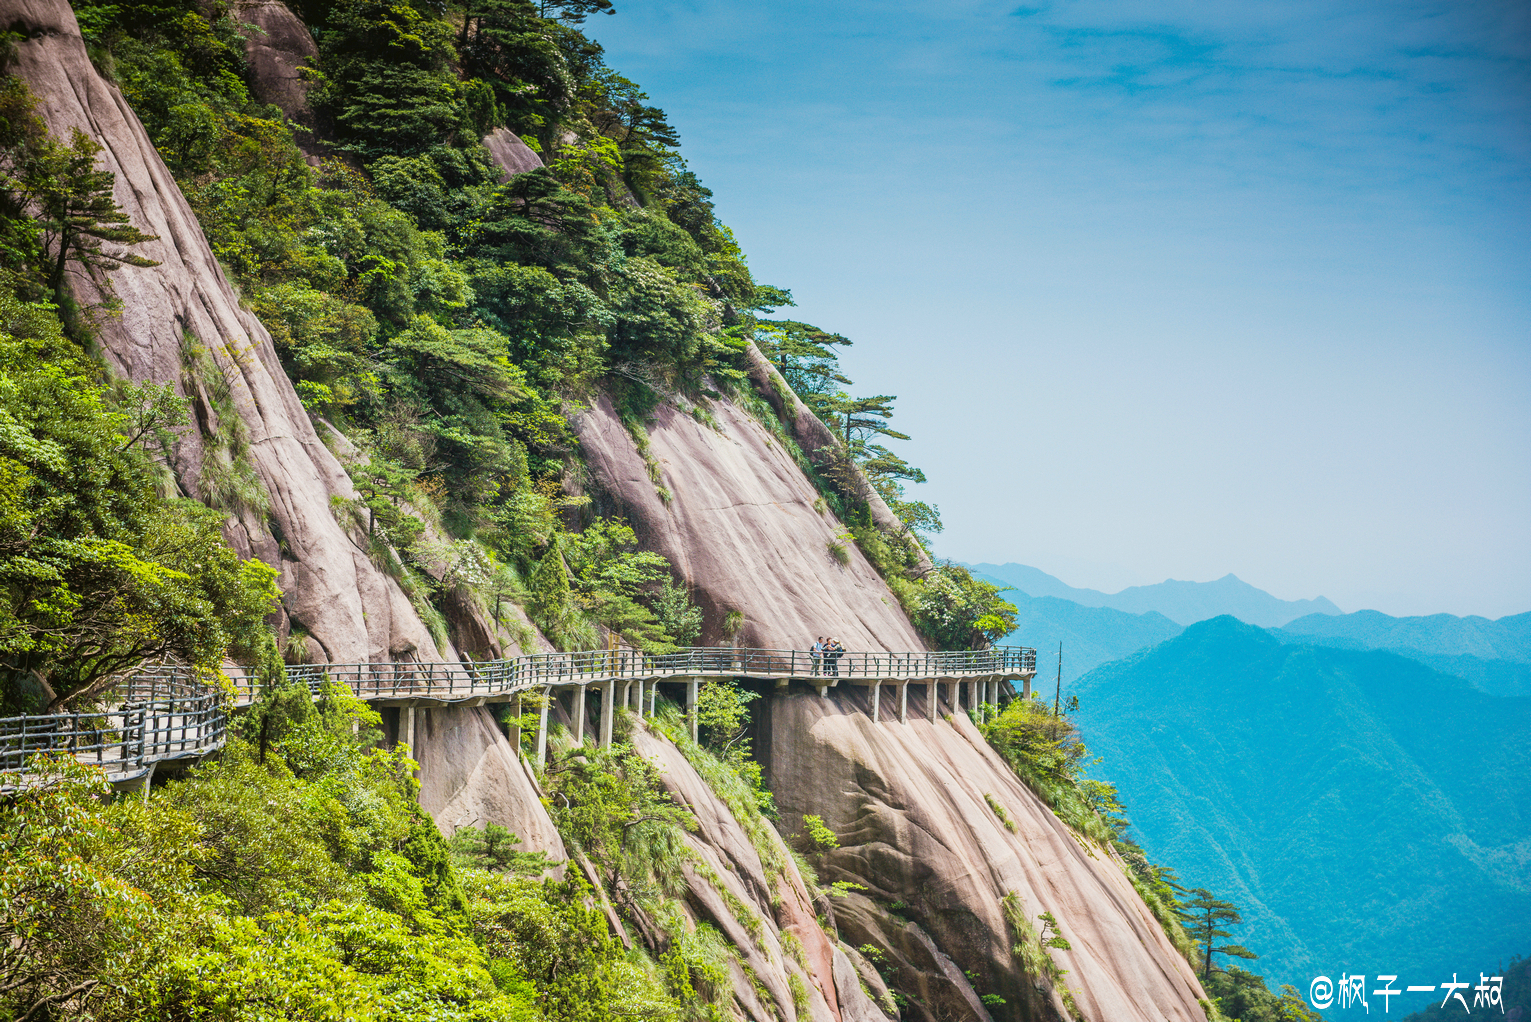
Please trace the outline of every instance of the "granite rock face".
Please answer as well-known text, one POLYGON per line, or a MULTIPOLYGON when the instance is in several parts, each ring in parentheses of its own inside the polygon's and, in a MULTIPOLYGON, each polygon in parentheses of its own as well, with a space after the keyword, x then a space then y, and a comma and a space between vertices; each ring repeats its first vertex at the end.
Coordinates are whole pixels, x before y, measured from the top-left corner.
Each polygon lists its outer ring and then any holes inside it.
POLYGON ((872 943, 899 967, 892 984, 930 1010, 909 1009, 908 1018, 985 1018, 975 995, 997 994, 1012 1005, 1028 1005, 1027 1018, 1064 1018, 1061 996, 1022 973, 1000 900, 1014 891, 1035 927, 1038 914, 1051 911, 1073 950, 1051 952, 1086 1019, 1116 1022, 1203 1022, 1201 986, 1130 884, 1119 861, 1108 850, 1086 846, 1016 778, 963 713, 929 722, 924 686, 909 686, 909 722, 871 721, 864 690, 779 694, 769 702, 768 741, 761 750, 784 823, 795 828, 805 814, 819 814, 841 842, 824 859, 825 880, 847 880, 867 887, 864 897, 837 899, 836 922, 848 944, 872 943), (1009 830, 988 803, 992 796, 1016 827, 1009 830), (902 903, 895 916, 884 908, 902 903))
MULTIPOLYGON (((150 268, 125 268, 111 274, 111 284, 122 303, 121 315, 97 317, 98 346, 114 372, 135 380, 170 384, 192 400, 200 429, 187 431, 175 451, 173 467, 184 493, 205 497, 202 467, 209 436, 234 424, 219 421, 213 391, 227 389, 227 404, 249 435, 249 461, 270 501, 268 516, 245 512, 232 519, 225 533, 241 555, 259 557, 280 568, 285 629, 300 626, 315 658, 337 663, 397 659, 439 660, 451 650, 440 650, 396 583, 372 564, 364 550, 337 523, 330 501, 355 496, 346 471, 321 441, 280 364, 267 331, 239 303, 178 187, 122 95, 98 75, 88 59, 73 12, 64 0, 2 0, 0 19, 19 35, 11 69, 31 85, 40 114, 57 137, 77 126, 103 146, 98 165, 116 174, 115 198, 139 229, 159 237, 136 250, 161 265, 150 268), (191 371, 185 352, 192 347, 205 353, 206 371, 191 371)), ((69 284, 82 306, 99 305, 104 297, 101 283, 73 268, 69 284)))
POLYGON ((447 836, 462 828, 499 824, 521 838, 520 851, 544 851, 556 863, 568 858, 563 843, 540 798, 540 788, 525 761, 515 751, 489 711, 483 707, 450 707, 419 712, 414 755, 421 767, 420 803, 447 836))
POLYGON ((705 612, 703 645, 726 639, 724 625, 730 612, 744 615, 732 638, 739 646, 806 650, 818 635, 837 635, 850 651, 913 651, 927 648, 882 579, 829 512, 816 510, 817 492, 779 441, 733 402, 719 399, 710 406, 716 429, 665 402, 647 429, 650 455, 671 498, 667 503, 657 492, 644 458, 607 397, 603 396, 575 422, 593 488, 610 510, 627 518, 646 547, 664 554, 693 588, 693 598, 705 612), (848 556, 842 566, 829 548, 838 543, 848 556))
POLYGON ((718 929, 739 952, 739 962, 732 964, 735 1011, 751 1021, 869 1022, 886 1018, 855 980, 855 972, 818 924, 814 906, 803 879, 780 837, 762 820, 753 837, 672 742, 640 725, 635 727, 632 740, 636 751, 660 765, 664 783, 675 799, 695 814, 699 828, 684 838, 698 861, 687 869, 686 913, 693 922, 705 922, 718 929), (794 1002, 791 979, 795 974, 808 991, 808 1007, 800 1013, 794 1002), (735 906, 742 905, 755 919, 740 919, 735 906), (762 862, 762 844, 775 867, 762 862), (730 893, 733 904, 721 894, 720 885, 730 893))
POLYGON ((234 15, 244 27, 245 55, 251 75, 252 92, 260 102, 277 106, 287 118, 301 129, 294 135, 311 162, 317 162, 324 149, 316 133, 317 120, 308 100, 311 83, 301 71, 318 58, 318 48, 306 25, 280 0, 237 0, 234 15))
POLYGON ((483 139, 483 143, 497 166, 502 170, 502 182, 515 176, 544 166, 540 156, 510 130, 502 127, 495 129, 483 139))

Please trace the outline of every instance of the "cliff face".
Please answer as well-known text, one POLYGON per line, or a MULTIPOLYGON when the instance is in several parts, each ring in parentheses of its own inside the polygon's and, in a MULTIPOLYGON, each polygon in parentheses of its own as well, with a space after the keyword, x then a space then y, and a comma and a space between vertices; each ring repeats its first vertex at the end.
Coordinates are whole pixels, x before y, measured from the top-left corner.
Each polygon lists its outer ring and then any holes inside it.
MULTIPOLYGON (((340 527, 331 509, 331 498, 355 496, 347 474, 318 436, 280 364, 267 331, 238 302, 183 195, 122 95, 98 75, 88 59, 72 9, 62 0, 2 0, 0 19, 19 35, 11 70, 27 81, 38 100, 38 111, 54 135, 67 138, 71 128, 79 128, 103 146, 97 165, 116 174, 115 199, 137 227, 158 237, 137 250, 160 265, 148 269, 126 268, 110 276, 122 306, 120 315, 96 317, 99 349, 115 372, 139 382, 170 383, 193 402, 199 429, 186 432, 175 450, 173 468, 185 493, 206 497, 205 463, 214 437, 240 429, 248 434, 248 460, 270 503, 267 515, 246 510, 232 517, 225 533, 242 556, 256 556, 280 568, 284 595, 282 630, 301 628, 309 637, 310 655, 319 661, 348 662, 396 659, 441 660, 451 650, 439 650, 402 591, 340 527), (194 369, 187 349, 201 349, 210 368, 194 369)), ((73 268, 69 284, 81 306, 99 305, 105 297, 97 281, 73 268)))
POLYGON ((846 880, 866 887, 866 893, 837 900, 835 916, 843 939, 853 945, 873 944, 897 970, 893 982, 911 1000, 910 1019, 986 1018, 981 995, 999 995, 1009 1006, 989 1011, 994 1019, 1066 1018, 1057 991, 1038 992, 1011 950, 1016 941, 1001 903, 1013 891, 1034 927, 1041 912, 1052 912, 1073 949, 1050 951, 1085 1018, 1115 1022, 1201 1022, 1200 986, 1109 852, 1082 843, 1014 776, 962 712, 930 724, 922 686, 909 687, 909 723, 871 721, 864 690, 836 690, 827 698, 795 691, 771 699, 762 754, 784 823, 797 824, 805 814, 818 814, 838 836, 840 845, 825 856, 826 880, 846 880), (1010 831, 989 803, 992 797, 1016 827, 1010 831))
POLYGON ((816 911, 803 880, 780 837, 761 819, 752 833, 706 783, 673 743, 639 726, 632 738, 636 750, 662 767, 665 784, 677 801, 694 812, 699 827, 685 839, 695 859, 686 869, 685 909, 692 922, 706 922, 718 929, 738 951, 739 959, 731 964, 735 1010, 753 1022, 811 1020, 815 1022, 869 1022, 885 1018, 859 984, 844 951, 834 946, 816 920, 816 911), (792 990, 795 975, 807 993, 807 1003, 800 1009, 792 990))
POLYGON ((660 405, 648 430, 649 457, 658 467, 659 482, 651 482, 648 463, 605 396, 575 422, 593 488, 631 523, 646 546, 664 554, 693 587, 695 601, 706 611, 704 645, 726 639, 724 623, 731 612, 744 615, 733 640, 740 646, 806 650, 818 635, 837 635, 850 650, 918 651, 926 646, 879 575, 830 514, 816 509, 818 494, 778 440, 732 401, 718 400, 709 407, 716 429, 668 403, 660 405), (849 556, 843 565, 831 553, 830 544, 839 544, 849 556), (656 485, 670 491, 668 502, 657 493, 656 485))

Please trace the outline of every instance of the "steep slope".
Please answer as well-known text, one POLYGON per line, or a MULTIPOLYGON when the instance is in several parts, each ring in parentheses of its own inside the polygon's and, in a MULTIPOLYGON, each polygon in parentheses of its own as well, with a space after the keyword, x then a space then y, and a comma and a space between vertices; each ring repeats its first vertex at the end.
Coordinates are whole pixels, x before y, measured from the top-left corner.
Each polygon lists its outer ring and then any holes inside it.
MULTIPOLYGON (((198 427, 181 436, 173 467, 184 492, 206 498, 202 469, 212 443, 238 429, 248 434, 248 459, 270 504, 266 512, 246 508, 231 516, 225 533, 242 556, 257 556, 280 568, 283 599, 280 627, 284 637, 296 628, 308 637, 306 655, 317 662, 456 659, 455 650, 439 648, 397 583, 374 565, 365 550, 342 529, 331 509, 331 499, 355 497, 350 479, 303 409, 261 323, 239 304, 185 199, 121 94, 100 78, 88 59, 73 12, 64 0, 0 0, 0 19, 20 36, 10 70, 28 82, 52 134, 65 136, 76 126, 104 146, 99 163, 116 175, 115 198, 136 226, 159 237, 140 249, 159 266, 122 269, 110 278, 123 312, 95 319, 97 344, 113 370, 136 381, 170 383, 193 401, 198 427), (211 371, 188 365, 187 347, 205 351, 211 371)), ((498 822, 523 836, 525 847, 563 858, 562 846, 535 789, 485 708, 428 713, 415 752, 429 767, 423 801, 448 831, 465 820, 498 822)), ((288 49, 308 38, 284 6, 265 2, 244 11, 270 30, 260 37, 274 67, 296 66, 288 49)), ((70 285, 82 305, 98 304, 104 296, 96 280, 73 270, 70 285)), ((473 606, 455 608, 467 633, 482 636, 493 632, 473 606)), ((341 450, 346 442, 332 433, 329 441, 341 450)))
POLYGON ((1107 607, 1133 614, 1156 612, 1183 626, 1225 614, 1262 627, 1276 627, 1306 615, 1339 615, 1341 610, 1324 597, 1293 601, 1281 600, 1229 574, 1212 582, 1167 581, 1153 585, 1129 587, 1115 594, 1071 587, 1039 569, 1017 564, 978 564, 971 567, 1002 581, 1033 597, 1053 596, 1089 607, 1107 607))
MULTIPOLYGON (((141 254, 160 263, 151 269, 126 268, 111 275, 111 283, 122 303, 121 315, 97 317, 95 327, 100 350, 115 371, 133 380, 172 384, 193 401, 199 429, 185 433, 176 448, 173 467, 184 492, 205 498, 211 489, 203 468, 218 441, 240 431, 248 435, 248 461, 270 503, 266 514, 247 508, 232 516, 226 534, 243 556, 257 556, 280 568, 284 594, 282 632, 299 627, 310 639, 310 656, 334 662, 404 659, 439 660, 444 656, 396 583, 377 568, 335 520, 330 500, 355 496, 348 476, 317 434, 280 365, 267 330, 240 304, 221 271, 193 214, 163 162, 119 92, 100 78, 88 58, 73 12, 64 0, 3 0, 0 17, 19 37, 11 70, 28 82, 38 100, 38 111, 56 137, 78 128, 104 146, 98 164, 116 175, 115 199, 137 227, 159 238, 140 247, 141 254), (205 351, 208 368, 199 371, 186 349, 205 351)), ((73 268, 69 283, 82 306, 100 305, 106 296, 96 280, 73 268)))
POLYGON ((626 516, 646 546, 664 554, 694 588, 694 598, 706 613, 703 643, 725 640, 724 624, 731 612, 744 615, 732 638, 741 646, 806 650, 818 635, 834 634, 851 650, 918 650, 926 647, 882 579, 854 544, 841 540, 842 527, 830 514, 816 509, 818 494, 780 442, 733 402, 721 398, 710 407, 716 429, 668 403, 659 406, 647 431, 648 457, 658 468, 659 482, 652 482, 646 458, 605 395, 577 419, 576 429, 600 508, 626 516), (850 556, 840 565, 828 547, 842 542, 850 556), (655 490, 658 485, 669 491, 668 501, 655 490))
POLYGON ((844 952, 831 943, 817 921, 814 904, 799 871, 778 834, 760 818, 747 828, 704 780, 673 742, 639 725, 631 738, 637 751, 661 765, 665 784, 677 801, 694 812, 699 829, 685 837, 695 861, 686 869, 688 915, 695 921, 705 921, 723 933, 739 953, 739 960, 731 963, 736 1007, 752 1022, 769 1022, 773 1019, 854 1022, 872 1022, 884 1017, 855 979, 844 952), (793 993, 793 976, 797 976, 809 995, 801 1010, 793 993))
POLYGON ((1342 969, 1441 975, 1523 951, 1531 897, 1525 869, 1531 846, 1531 700, 1490 697, 1416 662, 1390 654, 1282 644, 1259 629, 1221 618, 1193 626, 1177 638, 1081 679, 1080 726, 1091 750, 1104 756, 1100 774, 1117 784, 1150 858, 1173 864, 1187 883, 1210 888, 1243 907, 1247 924, 1235 938, 1265 954, 1259 968, 1273 981, 1305 988, 1312 976, 1342 969))
POLYGON ((873 944, 897 967, 889 982, 911 1000, 906 1018, 1065 1018, 1059 992, 1038 993, 1010 950, 1017 939, 1007 924, 1001 900, 1014 891, 1032 922, 1044 911, 1053 913, 1073 950, 1052 952, 1084 1017, 1115 1022, 1203 1019, 1200 987, 1109 852, 1084 845, 1018 781, 963 714, 930 723, 921 688, 911 687, 909 722, 871 722, 862 692, 837 690, 828 698, 796 692, 775 696, 769 706, 766 766, 784 820, 797 825, 805 814, 819 814, 840 840, 825 858, 825 880, 846 880, 866 887, 866 896, 836 899, 835 916, 843 939, 851 945, 873 944), (1017 829, 1009 831, 989 804, 990 797, 1004 807, 1017 829))

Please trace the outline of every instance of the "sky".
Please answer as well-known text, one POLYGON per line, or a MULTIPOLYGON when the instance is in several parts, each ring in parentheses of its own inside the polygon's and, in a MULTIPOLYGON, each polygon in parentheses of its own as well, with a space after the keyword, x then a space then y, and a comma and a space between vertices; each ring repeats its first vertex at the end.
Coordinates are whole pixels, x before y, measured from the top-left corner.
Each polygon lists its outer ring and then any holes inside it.
POLYGON ((1501 615, 1531 611, 1531 4, 1338 0, 969 3, 617 0, 618 13, 587 24, 616 70, 641 84, 681 133, 683 156, 715 194, 719 217, 736 232, 758 280, 790 288, 798 305, 782 313, 852 338, 842 360, 858 394, 896 394, 896 426, 914 438, 898 448, 930 478, 911 493, 938 505, 946 525, 935 551, 954 560, 1029 563, 1076 585, 1110 590, 1172 578, 1205 581, 1231 573, 1286 600, 1326 595, 1346 610, 1501 615))

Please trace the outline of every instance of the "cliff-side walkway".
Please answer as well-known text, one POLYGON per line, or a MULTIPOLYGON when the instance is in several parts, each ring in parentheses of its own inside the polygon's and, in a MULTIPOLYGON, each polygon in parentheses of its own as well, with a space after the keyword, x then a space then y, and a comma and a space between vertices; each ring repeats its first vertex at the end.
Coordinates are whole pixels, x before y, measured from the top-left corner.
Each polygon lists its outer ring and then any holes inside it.
MULTIPOLYGON (((400 708, 399 739, 413 747, 417 713, 433 708, 515 702, 518 716, 523 695, 540 695, 536 750, 537 763, 545 761, 549 705, 556 693, 569 692, 576 741, 584 741, 586 691, 593 687, 601 694, 597 741, 609 745, 617 705, 651 717, 660 684, 682 685, 692 736, 696 738, 698 685, 708 678, 748 680, 784 688, 797 681, 818 688, 821 695, 841 684, 870 687, 872 719, 881 720, 882 688, 896 689, 898 719, 907 721, 907 685, 926 685, 932 721, 936 716, 938 685, 949 685, 953 712, 962 707, 962 686, 968 686, 968 706, 997 702, 1019 680, 1026 695, 1037 668, 1034 648, 996 647, 985 650, 952 652, 850 652, 834 657, 793 650, 693 648, 658 657, 624 649, 527 655, 503 660, 448 663, 388 662, 288 666, 287 681, 305 684, 317 698, 327 685, 340 684, 371 705, 400 708)), ((200 758, 224 745, 229 711, 251 704, 261 693, 258 677, 238 667, 224 670, 231 687, 199 679, 185 668, 152 665, 135 673, 102 699, 102 710, 0 718, 0 778, 0 787, 15 785, 39 754, 66 754, 100 767, 116 785, 145 781, 160 762, 200 758)))

